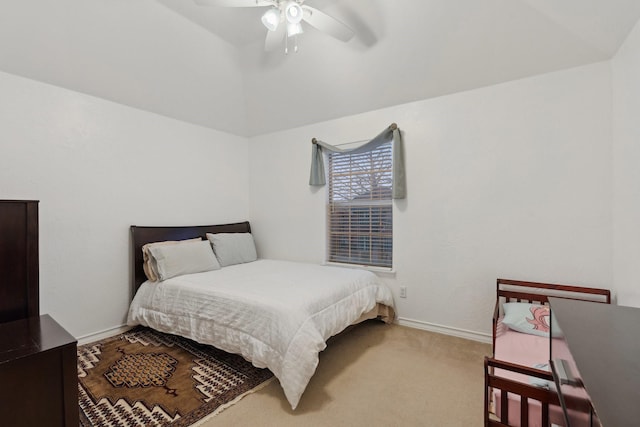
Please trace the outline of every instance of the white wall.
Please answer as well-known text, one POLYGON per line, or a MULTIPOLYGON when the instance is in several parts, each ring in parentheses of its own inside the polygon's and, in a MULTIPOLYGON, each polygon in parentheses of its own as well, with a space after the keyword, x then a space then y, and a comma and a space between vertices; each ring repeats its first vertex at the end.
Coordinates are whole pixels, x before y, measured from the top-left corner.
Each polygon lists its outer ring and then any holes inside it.
POLYGON ((0 199, 40 199, 40 293, 41 313, 49 313, 74 335, 81 336, 124 324, 130 296, 129 273, 129 225, 164 225, 209 224, 248 219, 248 141, 243 138, 170 119, 75 92, 0 72, 0 199))
POLYGON ((614 282, 618 297, 618 303, 622 305, 640 306, 640 23, 638 23, 612 61, 613 75, 613 123, 614 137, 613 141, 614 197, 614 282))
POLYGON ((394 213, 394 252, 395 278, 385 278, 395 291, 398 314, 405 323, 428 328, 444 325, 453 333, 489 334, 496 277, 608 287, 612 284, 611 139, 611 72, 607 62, 365 113, 250 139, 250 187, 251 219, 262 256, 316 262, 324 261, 325 191, 308 187, 311 137, 315 137, 334 144, 371 138, 393 121, 403 130, 407 171, 408 199, 396 203, 394 213), (407 299, 398 299, 398 286, 408 286, 407 299))

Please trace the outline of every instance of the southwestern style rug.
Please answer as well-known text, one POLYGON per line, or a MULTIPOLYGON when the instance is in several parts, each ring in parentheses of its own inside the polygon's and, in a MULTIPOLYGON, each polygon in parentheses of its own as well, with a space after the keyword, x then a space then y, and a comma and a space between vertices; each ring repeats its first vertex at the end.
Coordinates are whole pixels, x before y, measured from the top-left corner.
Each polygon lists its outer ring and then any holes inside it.
POLYGON ((200 344, 178 336, 163 334, 148 328, 137 327, 118 336, 78 347, 78 364, 80 423, 82 427, 111 427, 156 426, 184 427, 194 424, 210 414, 217 412, 263 384, 274 376, 269 370, 256 368, 240 356, 227 353, 210 346, 200 344))

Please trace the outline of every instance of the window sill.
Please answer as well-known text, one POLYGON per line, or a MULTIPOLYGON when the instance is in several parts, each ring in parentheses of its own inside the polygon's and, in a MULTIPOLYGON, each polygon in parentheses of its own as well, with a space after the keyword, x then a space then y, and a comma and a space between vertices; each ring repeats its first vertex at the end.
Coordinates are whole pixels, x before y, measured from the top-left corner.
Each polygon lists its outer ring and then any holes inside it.
POLYGON ((396 273, 395 269, 391 268, 379 267, 363 265, 343 263, 331 262, 325 261, 323 265, 331 266, 347 268, 358 269, 362 269, 370 271, 375 273, 381 276, 388 277, 395 277, 396 273))

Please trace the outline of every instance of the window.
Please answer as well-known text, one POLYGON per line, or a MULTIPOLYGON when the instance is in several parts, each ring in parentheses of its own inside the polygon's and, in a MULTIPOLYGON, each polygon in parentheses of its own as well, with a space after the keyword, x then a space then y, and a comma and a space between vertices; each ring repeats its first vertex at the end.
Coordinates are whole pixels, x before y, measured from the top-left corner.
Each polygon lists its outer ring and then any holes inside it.
POLYGON ((372 151, 357 154, 329 153, 328 158, 328 261, 332 262, 392 268, 392 231, 393 227, 392 216, 392 142, 387 142, 372 151))

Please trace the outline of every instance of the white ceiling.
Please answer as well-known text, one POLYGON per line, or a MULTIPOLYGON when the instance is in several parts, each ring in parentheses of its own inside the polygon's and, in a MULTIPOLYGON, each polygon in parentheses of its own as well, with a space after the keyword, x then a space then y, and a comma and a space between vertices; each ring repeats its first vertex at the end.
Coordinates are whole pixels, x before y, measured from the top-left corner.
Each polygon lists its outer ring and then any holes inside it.
POLYGON ((200 125, 245 136, 262 134, 399 104, 480 87, 611 58, 640 17, 640 0, 307 0, 307 4, 319 8, 351 26, 358 35, 344 44, 308 26, 299 38, 299 53, 284 55, 284 49, 266 53, 261 49, 266 32, 259 19, 264 9, 201 7, 189 0, 32 0, 28 1, 4 1, 0 7, 0 70, 5 71, 200 125))

